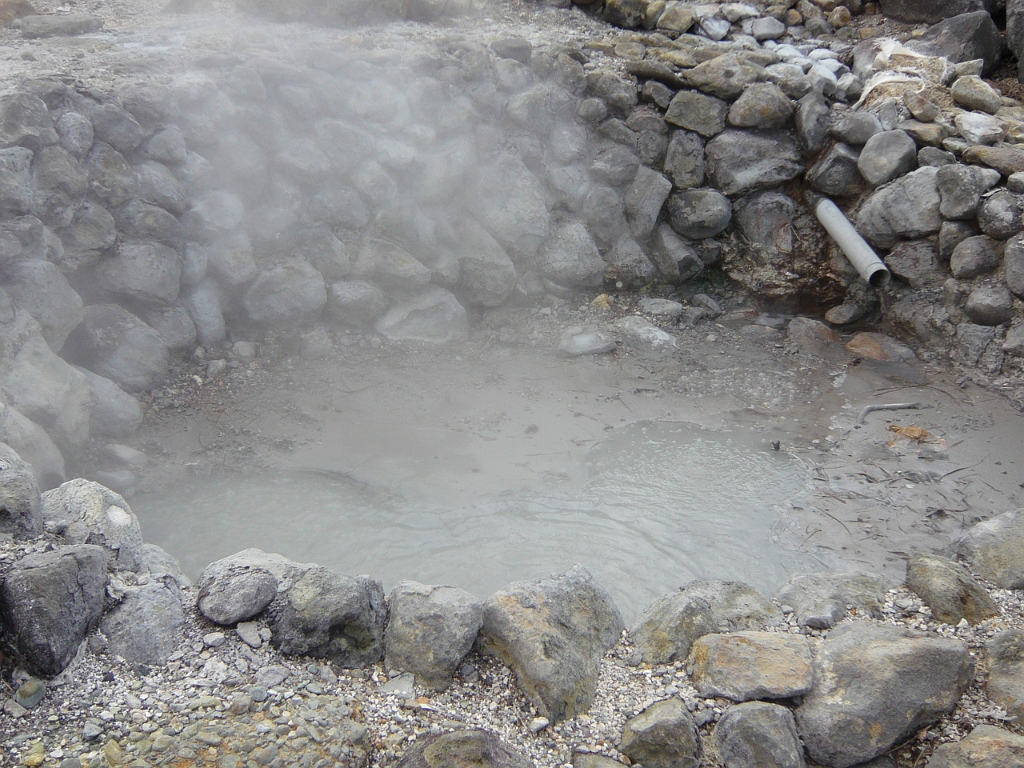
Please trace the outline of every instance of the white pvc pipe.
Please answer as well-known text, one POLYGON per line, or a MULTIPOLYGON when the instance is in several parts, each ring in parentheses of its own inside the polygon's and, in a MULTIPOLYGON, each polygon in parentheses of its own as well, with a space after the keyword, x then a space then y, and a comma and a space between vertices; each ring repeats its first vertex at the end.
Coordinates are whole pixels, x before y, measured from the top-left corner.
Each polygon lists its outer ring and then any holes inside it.
POLYGON ((831 200, 821 197, 814 206, 816 216, 826 230, 833 238, 864 280, 874 287, 883 285, 890 279, 890 272, 871 247, 860 235, 840 209, 831 200))

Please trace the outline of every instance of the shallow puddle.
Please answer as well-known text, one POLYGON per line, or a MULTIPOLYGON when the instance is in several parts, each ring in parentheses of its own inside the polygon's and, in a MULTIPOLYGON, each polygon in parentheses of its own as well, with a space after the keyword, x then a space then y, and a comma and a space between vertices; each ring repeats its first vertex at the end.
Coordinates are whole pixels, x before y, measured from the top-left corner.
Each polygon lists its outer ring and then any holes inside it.
POLYGON ((345 573, 366 573, 383 580, 386 590, 403 578, 462 586, 483 598, 513 580, 538 577, 582 563, 607 587, 628 620, 654 597, 698 577, 740 579, 770 593, 795 570, 820 568, 813 556, 796 550, 784 534, 786 511, 806 493, 807 473, 797 461, 747 433, 710 432, 687 424, 646 421, 617 428, 586 454, 584 468, 566 467, 568 475, 581 469, 589 479, 569 490, 557 482, 552 492, 496 492, 472 505, 447 507, 411 502, 387 491, 324 472, 283 472, 252 476, 218 476, 191 482, 186 486, 137 497, 131 505, 141 521, 144 537, 175 554, 193 579, 207 563, 250 546, 276 552, 298 561, 319 563, 345 573))

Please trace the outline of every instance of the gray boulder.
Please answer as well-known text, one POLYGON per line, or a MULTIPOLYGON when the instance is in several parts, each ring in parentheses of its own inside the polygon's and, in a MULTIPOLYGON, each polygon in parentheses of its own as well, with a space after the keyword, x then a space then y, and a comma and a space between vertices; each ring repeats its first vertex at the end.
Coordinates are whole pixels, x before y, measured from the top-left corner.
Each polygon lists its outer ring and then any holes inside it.
POLYGON ((941 200, 937 185, 937 167, 931 166, 918 169, 877 190, 862 205, 855 219, 857 230, 871 242, 879 247, 890 248, 900 239, 919 239, 938 232, 942 222, 939 210, 941 200))
POLYGON ((32 151, 23 147, 12 147, 0 150, 0 214, 7 216, 24 215, 30 213, 33 202, 30 171, 33 155, 32 151))
POLYGON ((197 334, 195 326, 186 309, 181 304, 149 311, 145 313, 145 320, 164 340, 172 351, 192 350, 197 338, 197 334))
POLYGON ((397 301, 377 320, 374 326, 378 333, 393 341, 415 341, 433 343, 447 343, 463 339, 468 335, 467 311, 450 292, 438 287, 432 287, 418 295, 397 301))
POLYGON ((892 273, 906 281, 914 288, 919 289, 940 287, 949 276, 940 264, 937 246, 931 240, 917 240, 899 243, 884 260, 892 273))
POLYGON ((941 199, 940 212, 945 219, 962 220, 974 218, 977 214, 982 194, 999 182, 998 170, 955 164, 940 167, 936 177, 941 199))
POLYGON ((336 237, 329 227, 322 226, 304 227, 300 230, 298 242, 292 252, 294 256, 305 260, 321 273, 326 281, 336 281, 348 275, 352 268, 352 257, 346 244, 336 237))
POLYGON ((39 324, 43 338, 55 353, 60 352, 71 330, 81 322, 83 315, 83 303, 81 298, 70 286, 58 267, 51 262, 40 260, 15 261, 3 270, 2 284, 17 305, 29 313, 39 324))
POLYGON ((704 265, 697 250, 677 234, 668 223, 663 223, 656 228, 653 239, 652 258, 658 269, 667 281, 674 284, 682 284, 703 271, 704 265))
POLYGON ((133 435, 143 419, 143 412, 139 401, 119 387, 115 382, 83 368, 79 368, 92 386, 95 397, 95 404, 91 412, 89 427, 92 437, 123 438, 133 435))
POLYGON ((714 622, 719 632, 731 632, 743 630, 757 630, 782 623, 782 615, 780 610, 752 587, 742 582, 735 581, 707 580, 691 582, 681 587, 681 593, 688 598, 705 601, 709 607, 714 622))
POLYGON ((701 764, 703 750, 693 717, 679 698, 671 698, 652 705, 626 723, 618 749, 634 763, 641 763, 648 768, 696 768, 701 764))
POLYGON ((989 0, 881 0, 880 4, 883 15, 905 22, 924 22, 930 24, 934 24, 952 16, 979 11, 989 12, 994 10, 994 4, 989 0))
MULTIPOLYGON (((944 15, 918 39, 907 44, 912 50, 932 56, 941 56, 956 64, 980 59, 984 61, 982 74, 987 75, 996 67, 1002 58, 1003 44, 1002 36, 988 12, 978 10, 950 16, 944 15)), ((978 0, 964 0, 969 3, 978 0)))
POLYGON ((1006 240, 1020 232, 1022 227, 1022 213, 1020 200, 1018 196, 1006 189, 999 189, 983 199, 978 210, 978 221, 981 231, 986 235, 998 240, 1006 240))
POLYGON ((549 213, 544 189, 538 180, 518 157, 506 152, 499 155, 495 161, 478 169, 474 182, 470 185, 468 203, 470 211, 479 222, 506 250, 515 259, 519 254, 532 258, 549 234, 549 213), (500 184, 502 195, 493 194, 494 184, 500 184))
POLYGON ((727 100, 736 100, 752 84, 758 80, 758 68, 740 61, 736 55, 728 53, 705 61, 686 72, 686 79, 689 84, 708 94, 727 100))
POLYGON ((600 284, 606 266, 588 230, 581 222, 574 220, 564 220, 555 224, 550 237, 539 250, 536 259, 537 270, 544 276, 556 283, 568 287, 595 287, 600 284))
POLYGON ((75 362, 102 376, 111 379, 128 392, 147 390, 165 375, 169 362, 169 347, 157 332, 120 306, 105 304, 85 308, 83 322, 70 334, 68 344, 75 362))
POLYGON ((34 259, 47 259, 48 255, 47 251, 46 230, 42 222, 34 216, 24 216, 0 222, 0 265, 5 265, 17 260, 34 259))
POLYGON ((8 445, 0 442, 0 534, 7 534, 19 539, 34 537, 43 531, 43 521, 39 488, 30 466, 8 445))
POLYGON ((127 155, 135 151, 142 142, 146 135, 144 130, 130 113, 113 103, 98 104, 87 111, 87 117, 92 121, 96 140, 108 144, 121 153, 127 155))
POLYGON ((45 103, 36 96, 24 92, 8 94, 0 100, 0 147, 21 146, 36 152, 47 146, 58 143, 58 136, 45 103))
POLYGON ((1006 242, 1003 258, 1004 266, 1004 277, 1007 285, 1014 294, 1019 297, 1024 297, 1024 235, 1017 235, 1006 242))
POLYGON ((83 266, 90 266, 99 261, 101 255, 115 245, 117 234, 116 222, 111 214, 97 203, 86 201, 75 214, 70 225, 58 231, 64 250, 64 255, 58 263, 65 272, 72 272, 83 266))
POLYGON ((817 153, 823 148, 830 122, 830 111, 828 103, 818 90, 813 90, 798 100, 795 118, 795 128, 801 146, 809 153, 817 153))
POLYGON ((964 306, 964 310, 969 320, 973 323, 984 326, 996 326, 1010 323, 1013 317, 1013 298, 1009 288, 1001 284, 993 285, 979 285, 974 287, 968 296, 964 306))
POLYGON ((784 92, 775 84, 768 82, 751 84, 731 106, 728 113, 728 121, 730 125, 741 128, 772 129, 784 127, 792 119, 794 112, 794 105, 784 92))
POLYGON ((590 171, 594 178, 613 187, 621 187, 633 181, 639 167, 639 160, 634 153, 620 145, 614 145, 599 151, 590 164, 590 171))
POLYGON ((625 285, 636 287, 648 283, 657 273, 657 269, 637 242, 629 234, 623 234, 613 245, 606 258, 609 267, 608 274, 625 285))
POLYGON ((719 631, 717 617, 712 613, 709 601, 677 591, 657 598, 645 608, 629 631, 630 637, 642 661, 651 664, 662 664, 685 660, 689 655, 693 642, 702 636, 719 631))
POLYGON ((74 156, 80 160, 85 157, 94 142, 94 131, 91 121, 79 112, 67 111, 62 114, 55 123, 55 128, 59 136, 59 144, 74 156))
POLYGON ((33 203, 31 212, 47 225, 54 228, 66 227, 72 222, 75 212, 83 201, 88 187, 88 176, 74 157, 60 146, 49 146, 40 150, 34 159, 32 173, 32 187, 33 203))
POLYGON ((953 84, 950 93, 955 103, 967 110, 976 110, 992 114, 996 114, 1002 106, 1001 97, 997 91, 976 75, 971 75, 958 78, 953 84))
POLYGON ((136 196, 136 178, 135 173, 122 154, 106 143, 96 142, 90 150, 82 166, 83 171, 87 172, 89 192, 110 208, 120 207, 136 196))
POLYGON ((156 133, 143 143, 139 151, 142 156, 151 160, 171 166, 179 166, 187 161, 187 150, 185 140, 180 128, 175 125, 170 125, 156 133))
MULTIPOLYGON (((965 238, 955 246, 950 257, 950 269, 953 276, 958 279, 970 279, 991 272, 1000 265, 999 242, 985 235, 978 235, 965 238)), ((1013 240, 1006 248, 1012 248, 1013 240)))
POLYGON ((534 581, 516 582, 491 596, 485 604, 480 640, 481 651, 498 657, 515 672, 519 684, 541 715, 554 722, 586 712, 594 701, 599 662, 604 653, 616 643, 623 628, 621 616, 608 595, 580 565, 566 572, 534 581))
POLYGON ((903 130, 891 130, 875 134, 868 139, 859 156, 858 169, 871 186, 879 186, 907 173, 917 167, 917 146, 914 140, 903 130))
POLYGON ((326 287, 322 275, 305 261, 296 260, 262 272, 253 283, 244 296, 243 305, 250 319, 264 327, 279 329, 304 325, 316 320, 327 301, 326 287))
POLYGON ((982 585, 959 564, 946 558, 934 555, 918 554, 910 559, 907 566, 906 586, 924 600, 935 618, 953 626, 965 619, 972 625, 991 617, 999 615, 999 608, 982 585))
POLYGON ((53 551, 28 555, 15 563, 7 573, 0 590, 0 613, 8 642, 15 647, 31 670, 45 677, 55 677, 70 663, 87 634, 95 628, 103 612, 107 574, 107 555, 101 547, 83 544, 61 547, 53 551))
POLYGON ((0 440, 13 448, 29 465, 40 488, 44 490, 56 487, 65 480, 65 468, 63 456, 46 432, 37 424, 26 417, 14 408, 0 402, 0 440))
POLYGON ((708 142, 705 151, 708 177, 714 187, 731 196, 744 194, 792 180, 804 172, 804 167, 799 146, 790 134, 782 132, 750 132, 727 130, 708 142))
POLYGON ((973 680, 974 668, 967 646, 961 640, 941 638, 900 628, 854 621, 835 628, 816 653, 814 668, 814 685, 795 712, 799 731, 810 755, 817 762, 837 768, 849 768, 877 757, 953 710, 962 694, 973 680))
POLYGON ((100 628, 108 642, 108 653, 116 654, 132 664, 163 665, 179 646, 181 628, 185 625, 185 615, 182 605, 182 593, 175 582, 157 579, 139 587, 131 587, 121 601, 104 616, 100 628))
POLYGON ((948 263, 951 259, 954 249, 967 238, 978 234, 977 227, 972 222, 954 221, 943 221, 938 237, 939 254, 941 259, 948 263))
POLYGON ((653 231, 665 201, 672 189, 672 182, 664 176, 649 168, 641 166, 634 179, 626 191, 625 200, 625 207, 632 235, 639 240, 645 240, 653 231))
POLYGON ((832 627, 846 615, 848 605, 852 605, 860 614, 875 618, 882 618, 882 603, 890 585, 878 575, 861 572, 839 573, 798 574, 791 577, 774 597, 780 605, 787 605, 793 608, 801 625, 817 629, 827 629, 832 627))
POLYGON ((389 598, 389 619, 385 634, 385 662, 389 670, 414 673, 416 684, 441 692, 449 687, 453 674, 472 647, 483 620, 483 602, 464 590, 446 586, 431 586, 412 581, 401 581, 391 592, 389 598))
POLYGON ((929 768, 1024 768, 1024 737, 1010 731, 986 724, 982 724, 975 727, 969 735, 960 741, 941 744, 935 750, 928 763, 929 768))
POLYGON ((966 531, 956 543, 955 547, 959 555, 971 563, 978 575, 1004 589, 1024 589, 1024 510, 1013 510, 977 524, 966 531))
POLYGON ((811 648, 804 636, 771 632, 740 631, 729 634, 707 634, 694 641, 687 664, 687 670, 692 682, 702 696, 720 696, 736 701, 788 698, 799 696, 810 690, 813 680, 811 648))
POLYGON ((198 341, 205 347, 216 347, 224 342, 227 332, 223 311, 223 299, 221 291, 215 280, 207 277, 193 287, 184 297, 183 304, 195 326, 198 341))
POLYGON ((73 543, 87 543, 100 546, 109 552, 112 565, 118 569, 138 571, 143 543, 139 521, 121 496, 98 483, 83 479, 74 479, 42 494, 42 510, 44 522, 73 543))
POLYGON ((136 188, 140 199, 153 205, 159 206, 175 216, 179 216, 187 211, 191 203, 187 192, 184 187, 164 164, 151 160, 142 163, 136 167, 136 188))
POLYGON ((245 206, 236 195, 221 191, 213 191, 205 194, 194 200, 192 207, 182 218, 183 232, 188 239, 203 243, 208 243, 239 228, 245 220, 245 206))
POLYGON ((729 199, 715 189, 694 189, 678 192, 669 197, 667 204, 667 212, 671 225, 676 232, 689 239, 696 240, 714 237, 722 232, 730 223, 732 216, 732 205, 729 199))
POLYGON ((850 110, 830 129, 830 133, 840 141, 853 146, 864 146, 870 138, 884 130, 877 116, 870 112, 850 110))
POLYGON ((319 566, 312 566, 281 593, 267 611, 273 635, 271 643, 282 653, 324 658, 342 667, 364 667, 379 661, 383 654, 384 629, 387 611, 383 590, 379 582, 364 576, 344 576, 319 566))
POLYGON ((837 143, 807 171, 806 179, 813 188, 826 195, 833 197, 847 197, 856 195, 863 191, 864 181, 858 167, 859 153, 851 147, 842 143, 837 143))
POLYGON ((985 690, 989 699, 1006 710, 1008 715, 1019 718, 1024 712, 1024 632, 1018 629, 1007 629, 997 633, 985 643, 985 659, 989 674, 985 690))
POLYGON ((212 563, 205 568, 197 585, 199 590, 197 606, 201 614, 212 622, 223 625, 231 625, 254 618, 267 608, 281 590, 286 589, 311 566, 295 563, 277 554, 263 552, 257 549, 248 549, 212 563))
POLYGON ((113 296, 148 307, 160 307, 173 303, 177 298, 180 287, 182 260, 175 250, 160 242, 128 240, 119 244, 114 255, 101 261, 96 272, 105 289, 113 296))
POLYGON ((764 702, 747 702, 727 709, 715 727, 713 735, 724 768, 802 768, 806 765, 793 714, 785 707, 764 702))
POLYGON ((428 735, 417 740, 396 765, 396 768, 459 768, 471 766, 475 768, 534 768, 532 762, 506 745, 496 733, 480 729, 465 728, 438 735, 428 735))
POLYGON ((561 335, 558 348, 559 353, 567 357, 577 357, 588 355, 605 354, 615 350, 616 344, 614 337, 599 328, 574 326, 564 330, 561 335))
POLYGON ((218 279, 219 284, 228 292, 240 291, 257 277, 259 270, 254 258, 253 249, 250 239, 244 232, 237 231, 224 234, 204 248, 207 258, 207 274, 218 279))
POLYGON ((729 110, 729 103, 721 99, 695 91, 681 90, 673 98, 665 114, 665 121, 680 128, 693 132, 707 138, 713 137, 725 130, 727 117, 729 110))
POLYGON ((344 325, 360 326, 371 322, 387 309, 389 303, 386 294, 374 284, 360 281, 348 281, 333 283, 327 290, 326 315, 331 319, 344 325))
POLYGON ((704 143, 699 134, 686 130, 673 131, 665 153, 664 170, 665 174, 669 176, 676 187, 682 189, 701 186, 704 180, 705 170, 704 143))
POLYGON ((474 219, 468 217, 460 224, 458 237, 459 285, 469 303, 487 307, 498 306, 503 303, 515 287, 517 280, 517 273, 514 265, 501 245, 474 219))
POLYGON ((364 242, 354 265, 353 273, 355 277, 371 280, 385 289, 404 291, 420 289, 428 285, 431 280, 431 273, 421 262, 398 245, 388 240, 373 238, 367 238, 364 242))

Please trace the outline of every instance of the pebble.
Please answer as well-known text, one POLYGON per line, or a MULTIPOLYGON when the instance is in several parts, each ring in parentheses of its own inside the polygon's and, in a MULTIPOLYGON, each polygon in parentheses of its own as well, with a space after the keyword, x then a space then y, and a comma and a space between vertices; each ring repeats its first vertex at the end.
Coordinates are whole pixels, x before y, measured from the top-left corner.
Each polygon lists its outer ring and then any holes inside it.
POLYGON ((240 622, 236 627, 236 632, 241 640, 253 649, 259 649, 263 644, 263 640, 260 635, 258 625, 254 622, 240 622))

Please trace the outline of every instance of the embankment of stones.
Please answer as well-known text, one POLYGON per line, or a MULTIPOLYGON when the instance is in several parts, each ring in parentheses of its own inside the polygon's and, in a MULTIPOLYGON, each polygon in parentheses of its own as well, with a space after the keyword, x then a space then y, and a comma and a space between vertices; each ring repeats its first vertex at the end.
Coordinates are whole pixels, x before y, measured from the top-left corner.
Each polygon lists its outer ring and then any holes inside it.
MULTIPOLYGON (((27 466, 2 445, 3 534, 24 540, 18 558, 4 560, 0 577, 0 634, 5 652, 33 676, 2 704, 4 716, 17 717, 47 694, 45 680, 63 673, 83 653, 111 654, 142 670, 176 659, 183 625, 190 613, 221 627, 218 644, 229 630, 253 649, 268 643, 284 655, 310 657, 343 668, 361 668, 383 661, 387 671, 429 691, 443 691, 471 649, 495 656, 510 668, 541 726, 585 714, 593 704, 602 656, 625 638, 635 664, 657 667, 680 662, 700 695, 729 703, 712 732, 698 730, 712 719, 710 710, 691 711, 683 698, 669 693, 626 722, 617 749, 631 760, 649 766, 698 766, 705 751, 716 752, 725 766, 803 766, 808 756, 819 765, 841 768, 863 764, 886 753, 953 711, 975 677, 976 654, 953 632, 922 632, 881 621, 889 583, 865 573, 796 574, 770 601, 742 582, 696 581, 652 602, 627 632, 613 600, 581 566, 545 578, 514 583, 483 601, 457 588, 401 581, 386 598, 380 583, 366 576, 351 576, 251 549, 210 564, 194 588, 171 557, 141 539, 137 520, 121 496, 91 481, 73 480, 40 495, 27 466)), ((1015 510, 974 526, 952 545, 948 557, 923 552, 910 558, 906 583, 923 601, 922 611, 936 621, 965 628, 1000 613, 985 587, 968 569, 1001 588, 1018 589, 1024 585, 1024 510, 1015 510)), ((404 756, 401 765, 519 765, 531 765, 487 733, 470 729, 426 738, 404 756)), ((1024 634, 1009 629, 992 637, 985 650, 989 697, 1012 714, 1024 711, 1024 689, 1019 683, 1024 656, 1024 634)), ((1019 736, 985 726, 959 744, 942 746, 935 754, 936 765, 960 766, 971 759, 1010 759, 1019 736)), ((252 686, 212 654, 191 675, 240 690, 240 707, 265 694, 269 676, 252 686)), ((103 727, 94 727, 87 738, 99 739, 103 727)))
MULTIPOLYGON (((300 349, 328 349, 343 329, 362 328, 393 340, 444 342, 465 337, 468 312, 575 291, 626 290, 637 285, 689 300, 711 272, 764 301, 813 304, 834 324, 880 319, 916 342, 996 380, 1018 371, 1024 349, 1024 108, 980 79, 999 60, 1003 42, 984 9, 945 19, 906 46, 872 39, 854 44, 826 20, 820 4, 690 6, 679 2, 605 2, 604 13, 645 29, 611 34, 606 40, 537 45, 520 38, 476 40, 456 34, 422 49, 369 54, 310 33, 300 50, 284 45, 272 51, 240 30, 234 54, 213 54, 160 77, 126 76, 100 91, 50 77, 9 81, 0 97, 0 434, 30 464, 44 489, 65 479, 68 462, 90 443, 130 436, 142 419, 142 409, 188 355, 207 364, 207 377, 249 356, 268 330, 293 335, 300 349), (808 206, 814 193, 838 199, 898 279, 880 294, 862 282, 816 222, 808 206)), ((246 10, 289 18, 335 9, 378 8, 405 18, 430 15, 431 2, 401 5, 247 2, 246 10)), ((834 4, 827 17, 860 12, 859 3, 834 4)), ((709 312, 695 302, 682 317, 700 323, 709 312)))

